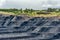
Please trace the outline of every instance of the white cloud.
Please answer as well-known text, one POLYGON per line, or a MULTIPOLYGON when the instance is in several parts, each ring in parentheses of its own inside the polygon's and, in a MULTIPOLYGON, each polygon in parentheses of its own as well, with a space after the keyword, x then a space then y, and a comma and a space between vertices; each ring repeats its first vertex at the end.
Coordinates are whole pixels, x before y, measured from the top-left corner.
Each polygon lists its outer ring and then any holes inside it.
POLYGON ((48 7, 60 7, 60 0, 6 0, 6 2, 2 0, 1 2, 0 5, 2 5, 3 4, 3 6, 2 6, 3 8, 23 8, 24 9, 24 8, 43 9, 43 8, 48 8, 48 7), (4 2, 5 2, 5 3, 4 2), (4 3, 4 4, 3 3, 4 3))
POLYGON ((6 0, 0 0, 0 7, 1 7, 6 0))

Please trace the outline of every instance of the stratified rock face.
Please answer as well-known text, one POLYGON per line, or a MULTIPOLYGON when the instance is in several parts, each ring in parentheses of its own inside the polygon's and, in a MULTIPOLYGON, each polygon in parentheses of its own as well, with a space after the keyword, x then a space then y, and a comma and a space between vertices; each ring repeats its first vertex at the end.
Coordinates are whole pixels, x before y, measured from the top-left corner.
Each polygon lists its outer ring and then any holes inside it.
POLYGON ((41 39, 39 40, 43 39, 47 39, 45 40, 50 39, 48 40, 56 39, 60 39, 60 19, 58 18, 53 18, 55 17, 49 18, 40 17, 36 17, 32 18, 34 17, 30 18, 31 17, 18 16, 8 15, 10 16, 0 15, 0 39, 3 40, 37 40, 41 39))

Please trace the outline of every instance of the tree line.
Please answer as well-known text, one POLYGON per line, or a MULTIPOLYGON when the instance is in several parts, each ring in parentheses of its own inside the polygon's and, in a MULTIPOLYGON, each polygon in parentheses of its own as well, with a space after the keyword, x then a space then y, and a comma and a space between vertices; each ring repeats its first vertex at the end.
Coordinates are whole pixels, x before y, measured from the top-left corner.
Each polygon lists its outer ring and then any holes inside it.
POLYGON ((23 10, 21 7, 21 9, 12 8, 14 9, 0 9, 0 11, 9 12, 20 11, 22 13, 24 11, 26 13, 36 11, 32 9, 27 9, 27 8, 23 10))
POLYGON ((46 10, 40 10, 28 9, 27 8, 23 10, 22 8, 20 9, 12 8, 14 9, 10 8, 12 9, 0 9, 0 11, 8 12, 12 12, 16 14, 19 14, 24 12, 25 13, 29 13, 41 11, 42 13, 42 11, 49 12, 60 12, 60 9, 56 8, 49 8, 46 10))

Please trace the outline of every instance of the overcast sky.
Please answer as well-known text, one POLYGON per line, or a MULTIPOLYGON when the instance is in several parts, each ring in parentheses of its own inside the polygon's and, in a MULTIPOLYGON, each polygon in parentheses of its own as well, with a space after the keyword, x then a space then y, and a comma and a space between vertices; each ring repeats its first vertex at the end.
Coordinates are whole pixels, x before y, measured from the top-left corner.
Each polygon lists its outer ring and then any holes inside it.
POLYGON ((60 6, 60 0, 0 0, 0 8, 19 8, 19 9, 21 8, 25 9, 26 8, 39 9, 45 9, 50 7, 53 8, 59 8, 60 6))

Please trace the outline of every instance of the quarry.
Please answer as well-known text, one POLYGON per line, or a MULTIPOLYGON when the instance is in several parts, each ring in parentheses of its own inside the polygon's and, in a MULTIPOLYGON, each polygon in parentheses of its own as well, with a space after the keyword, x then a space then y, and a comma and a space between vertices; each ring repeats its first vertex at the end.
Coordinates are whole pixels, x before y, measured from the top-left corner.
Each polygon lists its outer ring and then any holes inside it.
POLYGON ((41 40, 46 39, 50 39, 48 40, 55 39, 59 39, 60 37, 60 30, 59 32, 60 28, 60 18, 58 17, 45 17, 47 18, 43 17, 35 17, 21 16, 7 15, 0 14, 0 39, 5 40, 3 39, 7 40, 10 39, 11 40, 15 39, 16 40, 29 40, 27 39, 31 40, 35 40, 34 39, 36 40, 39 39, 37 40, 41 39, 39 40, 43 39, 41 40))

